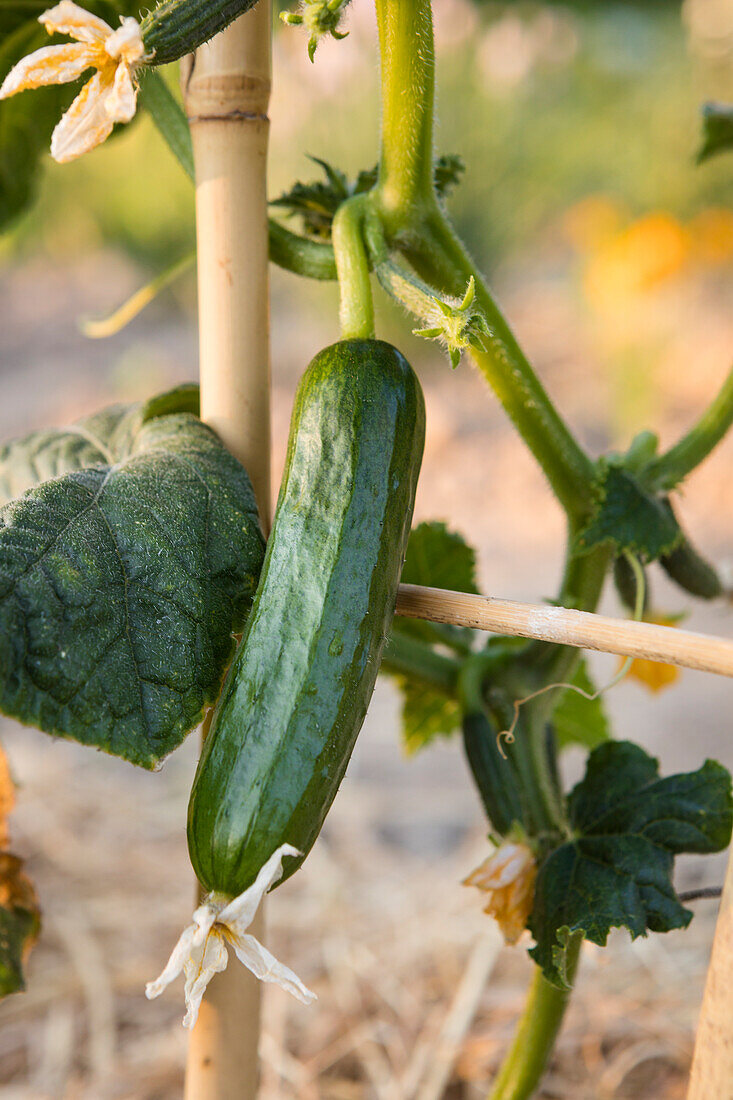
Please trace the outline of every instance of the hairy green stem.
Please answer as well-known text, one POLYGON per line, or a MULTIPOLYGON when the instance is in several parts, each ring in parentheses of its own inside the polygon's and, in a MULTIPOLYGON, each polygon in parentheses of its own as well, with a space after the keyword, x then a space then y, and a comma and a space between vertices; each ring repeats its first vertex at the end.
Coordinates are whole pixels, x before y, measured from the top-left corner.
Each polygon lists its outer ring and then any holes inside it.
POLYGON ((405 239, 400 249, 420 276, 444 293, 457 297, 463 296, 470 278, 474 277, 476 288, 476 303, 482 310, 491 334, 483 339, 484 350, 471 349, 472 357, 543 469, 556 495, 568 514, 577 522, 590 508, 593 464, 573 437, 523 353, 478 270, 441 211, 437 207, 421 232, 405 239))
MULTIPOLYGON (((538 966, 535 971, 526 1005, 512 1044, 488 1095, 488 1100, 528 1100, 534 1093, 541 1079, 562 1023, 563 1017, 569 1001, 571 990, 561 990, 550 984, 543 976, 538 966)), ((568 977, 572 983, 578 965, 581 942, 580 938, 572 941, 568 949, 568 977)))
POLYGON ((274 219, 269 219, 269 252, 270 260, 279 266, 298 275, 318 280, 335 280, 337 276, 336 260, 333 247, 330 242, 322 242, 304 237, 291 231, 274 219))
POLYGON ((385 671, 404 675, 423 684, 437 689, 451 696, 455 695, 461 665, 458 659, 438 653, 431 647, 413 638, 396 631, 391 634, 383 652, 382 665, 385 671))
POLYGON ((435 201, 433 178, 433 128, 435 68, 431 5, 425 0, 376 0, 381 62, 382 94, 382 137, 378 184, 381 207, 387 226, 395 228, 435 201))
POLYGON ((374 314, 369 265, 363 235, 363 224, 368 195, 359 195, 345 201, 338 209, 333 221, 332 235, 340 292, 340 319, 341 335, 343 339, 370 338, 374 336, 374 314))
POLYGON ((670 491, 704 460, 723 438, 733 423, 733 368, 728 375, 717 395, 698 421, 675 445, 649 465, 645 471, 645 477, 659 489, 670 491))

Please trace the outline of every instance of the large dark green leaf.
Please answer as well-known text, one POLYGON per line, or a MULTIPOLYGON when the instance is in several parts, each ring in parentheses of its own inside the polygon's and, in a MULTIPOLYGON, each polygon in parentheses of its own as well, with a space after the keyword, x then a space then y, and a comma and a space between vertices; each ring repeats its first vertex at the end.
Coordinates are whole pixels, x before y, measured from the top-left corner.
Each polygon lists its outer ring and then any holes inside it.
POLYGON ((127 455, 142 425, 155 417, 184 412, 199 416, 199 387, 194 384, 186 384, 157 396, 146 402, 111 406, 78 421, 70 427, 41 430, 8 442, 0 447, 0 505, 4 504, 44 481, 72 471, 113 462, 119 457, 127 455))
POLYGON ((540 866, 530 927, 538 945, 530 952, 551 982, 563 986, 567 945, 580 935, 603 947, 612 927, 627 927, 634 938, 649 931, 663 932, 687 926, 693 914, 682 906, 672 884, 673 857, 681 853, 711 853, 725 848, 730 840, 733 809, 730 774, 719 764, 709 760, 696 772, 659 778, 657 761, 636 745, 626 742, 605 742, 591 753, 585 777, 569 795, 569 813, 575 837, 552 852, 540 866))
POLYGON ((257 582, 264 551, 253 494, 246 472, 205 425, 188 412, 148 418, 150 405, 112 410, 81 422, 67 433, 49 433, 6 448, 3 463, 5 485, 51 476, 0 510, 0 710, 40 729, 90 744, 149 768, 177 746, 217 696, 223 672, 233 651, 233 633, 241 627, 257 582), (22 456, 22 469, 10 468, 22 456))

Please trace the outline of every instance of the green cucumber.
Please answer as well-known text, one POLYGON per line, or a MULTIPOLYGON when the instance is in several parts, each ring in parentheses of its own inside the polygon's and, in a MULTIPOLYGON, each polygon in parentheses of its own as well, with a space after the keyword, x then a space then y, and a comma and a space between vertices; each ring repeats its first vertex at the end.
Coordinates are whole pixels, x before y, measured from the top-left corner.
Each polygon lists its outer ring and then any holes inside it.
POLYGON ((150 63, 154 65, 166 64, 177 60, 194 50, 226 27, 240 15, 254 7, 258 0, 163 0, 141 20, 141 33, 147 55, 152 55, 150 63))
POLYGON ((495 832, 503 836, 508 835, 515 824, 525 825, 527 821, 527 810, 523 803, 521 782, 516 767, 511 743, 503 745, 500 752, 498 740, 499 728, 483 711, 465 714, 462 723, 465 754, 490 823, 495 832))
POLYGON ((724 593, 723 584, 715 568, 701 556, 685 537, 682 542, 669 554, 660 558, 660 563, 667 574, 675 583, 690 594, 701 599, 711 600, 721 597, 724 593))
POLYGON ((203 888, 235 897, 250 885, 267 859, 282 844, 291 843, 303 855, 288 862, 283 881, 297 868, 314 843, 343 776, 370 699, 393 615, 398 582, 404 560, 424 442, 424 402, 418 379, 400 352, 379 340, 347 340, 321 351, 308 367, 296 393, 284 476, 266 557, 246 631, 229 671, 200 760, 189 802, 188 839, 192 865, 203 888))
MULTIPOLYGON (((724 586, 715 568, 699 553, 684 533, 682 538, 676 547, 668 554, 660 557, 660 564, 670 578, 681 588, 697 598, 709 600, 721 597, 724 593, 724 586)), ((673 515, 671 504, 667 500, 667 506, 673 515)))

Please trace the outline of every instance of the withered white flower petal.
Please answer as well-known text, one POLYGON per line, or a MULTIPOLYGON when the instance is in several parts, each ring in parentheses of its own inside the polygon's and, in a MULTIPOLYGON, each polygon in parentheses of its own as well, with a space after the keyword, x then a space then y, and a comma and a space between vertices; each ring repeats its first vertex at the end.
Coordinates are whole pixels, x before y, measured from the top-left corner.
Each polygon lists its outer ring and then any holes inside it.
POLYGON ((58 163, 67 163, 104 141, 113 129, 114 121, 107 111, 107 99, 114 86, 115 70, 100 70, 84 86, 56 127, 52 135, 51 154, 58 163))
POLYGON ((121 18, 121 26, 106 38, 104 44, 105 52, 113 59, 122 59, 132 64, 142 59, 145 55, 145 49, 140 30, 140 26, 136 19, 131 17, 121 18))
POLYGON ((282 863, 284 858, 300 856, 300 852, 290 844, 284 844, 277 849, 261 868, 254 883, 238 897, 228 902, 222 910, 218 919, 220 923, 224 923, 243 933, 250 925, 265 893, 282 876, 282 863))
POLYGON ((9 97, 19 92, 47 85, 67 83, 77 79, 90 67, 94 67, 96 51, 85 45, 78 43, 43 47, 20 60, 8 73, 0 87, 0 99, 9 97))
POLYGON ((264 894, 281 876, 283 858, 301 854, 293 846, 286 844, 277 849, 261 868, 254 883, 239 896, 231 900, 222 895, 212 894, 194 913, 192 923, 183 932, 160 976, 146 986, 146 996, 151 999, 158 996, 183 971, 185 979, 184 992, 187 1009, 183 1024, 190 1029, 194 1026, 206 987, 214 974, 225 969, 228 961, 227 942, 232 946, 238 959, 260 980, 277 984, 304 1003, 310 1003, 317 998, 288 967, 281 963, 246 930, 252 922, 264 894))
POLYGON ((316 994, 305 986, 296 974, 286 966, 278 961, 256 938, 248 934, 242 935, 230 933, 227 937, 232 946, 239 961, 245 966, 261 981, 277 984, 304 1004, 311 1004, 316 998, 316 994))
POLYGON ((108 36, 112 34, 112 28, 103 20, 69 0, 62 0, 59 4, 41 14, 37 20, 45 27, 49 34, 64 34, 74 38, 78 41, 88 43, 103 43, 108 36))
POLYGON ((112 88, 105 100, 105 108, 109 117, 114 122, 126 122, 131 120, 135 113, 136 106, 137 92, 132 80, 128 66, 124 64, 119 64, 115 72, 112 88))
POLYGON ((228 955, 223 936, 220 932, 215 931, 208 935, 203 943, 195 945, 191 956, 184 966, 185 981, 184 992, 187 1011, 182 1024, 189 1029, 194 1027, 197 1020, 200 1007, 208 983, 215 974, 227 968, 228 955))

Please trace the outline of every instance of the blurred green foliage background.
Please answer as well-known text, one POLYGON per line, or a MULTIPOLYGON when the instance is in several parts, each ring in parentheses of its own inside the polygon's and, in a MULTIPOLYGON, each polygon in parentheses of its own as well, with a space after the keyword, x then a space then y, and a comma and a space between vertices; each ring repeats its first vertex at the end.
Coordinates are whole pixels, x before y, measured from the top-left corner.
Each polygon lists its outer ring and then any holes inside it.
MULTIPOLYGON (((604 194, 632 217, 661 208, 683 223, 709 207, 731 205, 731 166, 726 156, 697 169, 693 160, 699 141, 699 110, 702 99, 733 97, 730 52, 733 30, 730 8, 714 0, 689 0, 683 8, 675 4, 588 3, 578 6, 436 0, 439 95, 437 150, 464 156, 467 166, 466 180, 451 203, 460 228, 488 271, 512 253, 536 246, 541 235, 555 229, 564 212, 589 195, 604 194)), ((70 166, 46 165, 38 205, 17 224, 2 246, 7 256, 41 248, 66 255, 108 244, 119 246, 153 270, 184 252, 193 242, 191 186, 158 137, 149 119, 143 117, 115 140, 70 166)), ((349 15, 350 37, 342 43, 324 42, 310 66, 302 32, 277 24, 272 112, 271 191, 273 198, 295 179, 318 175, 303 154, 321 155, 353 174, 375 162, 377 150, 377 65, 370 3, 354 0, 349 15)))

